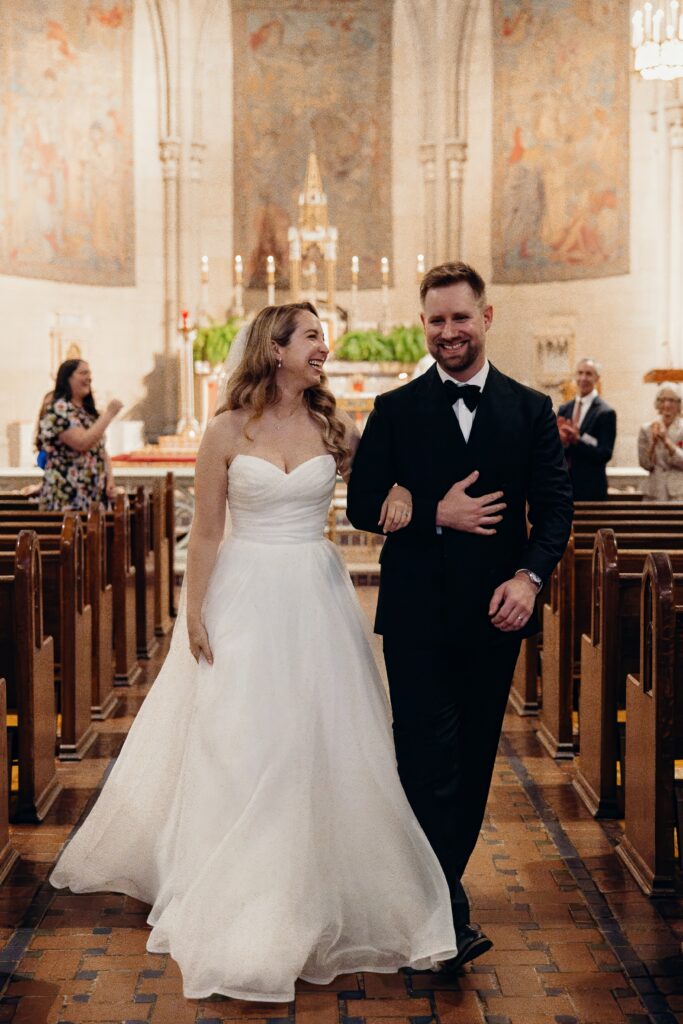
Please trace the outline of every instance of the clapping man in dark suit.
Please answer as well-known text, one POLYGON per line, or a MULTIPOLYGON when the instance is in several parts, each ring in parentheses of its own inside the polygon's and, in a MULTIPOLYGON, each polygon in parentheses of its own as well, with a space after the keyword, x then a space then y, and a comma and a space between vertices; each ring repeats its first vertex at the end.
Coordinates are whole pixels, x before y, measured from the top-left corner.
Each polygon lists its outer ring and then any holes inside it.
POLYGON ((536 633, 535 596, 564 551, 571 527, 572 493, 550 399, 502 374, 486 359, 485 340, 493 315, 481 276, 465 263, 450 263, 431 269, 421 283, 422 319, 428 349, 437 363, 420 378, 377 398, 357 452, 348 491, 348 517, 358 529, 388 534, 381 554, 381 579, 375 628, 382 636, 394 719, 394 733, 400 777, 415 813, 441 863, 450 888, 459 955, 444 968, 452 972, 492 947, 486 935, 470 923, 470 909, 461 878, 475 845, 483 818, 510 684, 522 637, 536 633))
POLYGON ((575 399, 560 406, 558 410, 558 424, 562 441, 565 447, 575 500, 606 500, 608 492, 606 470, 606 465, 612 457, 616 434, 616 412, 598 395, 597 386, 600 375, 600 365, 592 358, 584 358, 577 365, 575 380, 577 393, 575 399))

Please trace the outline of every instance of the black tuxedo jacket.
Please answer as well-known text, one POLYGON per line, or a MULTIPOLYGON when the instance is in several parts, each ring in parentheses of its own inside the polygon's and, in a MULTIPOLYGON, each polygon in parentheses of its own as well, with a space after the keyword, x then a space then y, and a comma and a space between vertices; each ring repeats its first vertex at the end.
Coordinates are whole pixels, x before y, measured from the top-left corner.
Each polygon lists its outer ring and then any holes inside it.
MULTIPOLYGON (((420 630, 423 634, 458 637, 495 642, 505 635, 489 624, 488 605, 494 588, 524 566, 546 579, 563 553, 570 533, 573 507, 571 486, 550 399, 500 373, 491 365, 467 444, 435 366, 418 379, 377 398, 357 451, 348 489, 347 514, 352 524, 360 530, 382 533, 378 523, 382 501, 395 482, 411 490, 414 512, 409 526, 388 535, 381 554, 381 579, 375 630, 381 634, 420 630), (467 492, 474 497, 502 489, 507 506, 494 536, 483 536, 444 528, 439 536, 435 524, 437 504, 453 484, 477 469, 481 476, 467 492), (527 502, 531 532, 527 536, 527 502)), ((529 637, 539 629, 534 615, 520 635, 529 637)))
MULTIPOLYGON (((616 412, 599 396, 594 399, 585 415, 579 431, 580 435, 589 434, 597 440, 597 447, 580 441, 568 449, 568 462, 575 500, 601 500, 607 498, 607 486, 606 465, 612 457, 616 434, 616 412)), ((560 406, 557 414, 571 419, 576 401, 572 400, 560 406)))

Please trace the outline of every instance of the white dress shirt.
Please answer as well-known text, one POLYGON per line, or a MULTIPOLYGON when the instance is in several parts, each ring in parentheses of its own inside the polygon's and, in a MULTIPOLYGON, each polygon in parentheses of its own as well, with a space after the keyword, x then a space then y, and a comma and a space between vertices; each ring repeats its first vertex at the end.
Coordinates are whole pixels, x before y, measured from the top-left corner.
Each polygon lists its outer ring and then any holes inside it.
MULTIPOLYGON (((470 410, 461 399, 456 399, 453 405, 453 409, 458 420, 465 442, 469 439, 476 410, 470 410)), ((437 372, 443 382, 449 381, 457 386, 472 385, 479 387, 482 392, 489 372, 489 363, 486 359, 483 367, 471 378, 465 382, 460 382, 448 374, 437 364, 437 372)))
MULTIPOLYGON (((598 393, 597 389, 593 389, 588 395, 582 397, 576 396, 575 403, 579 403, 580 408, 578 420, 578 428, 580 429, 586 415, 594 400, 598 397, 598 393)), ((582 443, 597 447, 598 443, 597 439, 587 433, 580 436, 578 440, 582 443)))

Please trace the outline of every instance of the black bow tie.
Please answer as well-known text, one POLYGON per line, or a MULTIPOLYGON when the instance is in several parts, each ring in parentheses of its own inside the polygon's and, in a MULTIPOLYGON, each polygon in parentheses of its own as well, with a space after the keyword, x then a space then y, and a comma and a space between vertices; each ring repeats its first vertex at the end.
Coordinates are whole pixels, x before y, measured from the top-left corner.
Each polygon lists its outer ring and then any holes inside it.
POLYGON ((458 399, 462 399, 469 410, 473 411, 476 409, 481 397, 481 390, 478 386, 469 384, 459 385, 449 379, 443 382, 444 393, 447 397, 448 403, 452 406, 458 399))

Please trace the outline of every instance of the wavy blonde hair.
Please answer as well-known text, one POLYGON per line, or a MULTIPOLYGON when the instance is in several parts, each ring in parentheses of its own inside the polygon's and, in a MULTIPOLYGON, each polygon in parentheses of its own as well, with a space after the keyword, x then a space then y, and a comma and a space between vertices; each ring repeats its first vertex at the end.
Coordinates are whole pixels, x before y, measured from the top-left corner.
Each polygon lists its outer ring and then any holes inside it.
MULTIPOLYGON (((247 432, 250 423, 260 418, 266 407, 277 405, 282 397, 277 380, 278 364, 272 342, 286 349, 297 326, 300 312, 307 311, 318 317, 317 309, 308 301, 267 307, 261 310, 249 328, 242 359, 230 378, 224 402, 216 411, 216 416, 228 410, 248 409, 251 414, 245 426, 244 435, 252 439, 247 432)), ((327 376, 323 373, 319 384, 305 390, 303 397, 310 416, 319 427, 325 447, 334 457, 340 470, 344 468, 349 455, 345 428, 336 411, 336 400, 327 383, 327 376)))

